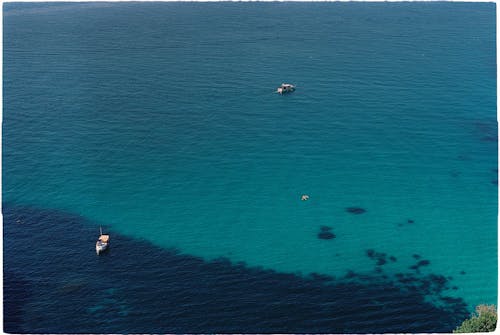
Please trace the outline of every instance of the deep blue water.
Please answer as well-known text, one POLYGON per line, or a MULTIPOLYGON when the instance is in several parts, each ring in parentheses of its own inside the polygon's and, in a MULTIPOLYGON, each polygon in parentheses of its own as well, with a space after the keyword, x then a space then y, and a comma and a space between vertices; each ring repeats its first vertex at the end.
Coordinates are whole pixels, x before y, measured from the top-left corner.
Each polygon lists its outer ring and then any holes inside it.
POLYGON ((101 257, 96 257, 92 249, 96 231, 83 218, 58 211, 5 206, 4 210, 5 250, 4 272, 5 284, 5 328, 7 332, 52 333, 154 333, 160 331, 170 333, 238 333, 279 332, 292 333, 447 332, 467 315, 464 301, 445 295, 450 288, 450 280, 437 274, 419 275, 412 272, 401 273, 393 278, 361 275, 353 271, 340 279, 314 273, 308 278, 257 268, 249 268, 244 263, 234 264, 223 258, 207 262, 200 258, 180 254, 175 250, 160 249, 143 240, 135 240, 119 235, 113 235, 113 248, 101 257), (433 301, 426 301, 426 297, 433 297, 433 301))
POLYGON ((4 5, 3 207, 4 219, 5 323, 7 332, 449 332, 478 304, 497 302, 497 234, 498 174, 497 161, 495 3, 8 3, 4 5), (100 225, 113 236, 110 252, 97 258, 93 248, 100 225), (273 92, 282 81, 297 84, 297 92, 282 97, 273 92), (299 201, 302 194, 310 195, 309 201, 299 201))

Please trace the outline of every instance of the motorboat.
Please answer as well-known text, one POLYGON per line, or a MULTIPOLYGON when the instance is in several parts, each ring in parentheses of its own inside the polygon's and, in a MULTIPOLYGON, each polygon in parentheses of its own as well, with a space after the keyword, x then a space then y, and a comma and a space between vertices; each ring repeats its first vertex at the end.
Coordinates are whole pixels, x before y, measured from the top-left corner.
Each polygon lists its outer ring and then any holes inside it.
POLYGON ((291 84, 282 83, 280 87, 278 87, 276 92, 280 94, 289 93, 295 91, 295 86, 291 84))

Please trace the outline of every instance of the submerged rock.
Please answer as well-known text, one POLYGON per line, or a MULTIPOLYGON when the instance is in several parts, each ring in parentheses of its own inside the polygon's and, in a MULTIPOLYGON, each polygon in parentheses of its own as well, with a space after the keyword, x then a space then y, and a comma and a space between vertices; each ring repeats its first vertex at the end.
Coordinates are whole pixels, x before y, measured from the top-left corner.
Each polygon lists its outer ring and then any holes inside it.
POLYGON ((320 231, 317 235, 318 238, 327 240, 335 238, 336 236, 335 234, 331 232, 332 228, 333 227, 325 226, 324 225, 320 227, 320 231))
POLYGON ((429 260, 422 260, 418 262, 417 265, 418 267, 423 266, 427 266, 431 263, 430 262, 429 260))
POLYGON ((393 262, 397 262, 397 258, 394 256, 389 256, 385 253, 379 252, 377 252, 373 249, 369 249, 365 250, 366 255, 371 259, 376 261, 376 266, 381 266, 387 263, 388 262, 387 258, 388 259, 393 262))
POLYGON ((372 249, 368 249, 367 248, 366 253, 369 258, 373 258, 375 254, 375 251, 372 249))
POLYGON ((348 207, 347 206, 346 211, 352 214, 362 214, 366 212, 366 210, 360 207, 348 207))
POLYGON ((323 239, 328 240, 333 239, 337 236, 335 234, 329 231, 323 231, 319 233, 317 235, 319 239, 323 239))

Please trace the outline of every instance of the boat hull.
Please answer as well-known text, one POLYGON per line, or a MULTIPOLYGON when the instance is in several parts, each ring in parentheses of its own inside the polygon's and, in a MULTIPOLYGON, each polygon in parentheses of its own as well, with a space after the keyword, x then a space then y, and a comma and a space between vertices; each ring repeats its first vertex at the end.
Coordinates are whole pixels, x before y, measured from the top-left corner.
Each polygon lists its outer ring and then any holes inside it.
POLYGON ((106 243, 100 242, 102 241, 97 241, 96 246, 96 254, 98 255, 103 252, 107 250, 108 246, 108 244, 106 243))
POLYGON ((290 93, 295 91, 295 86, 294 86, 290 84, 282 84, 282 86, 278 87, 277 91, 276 92, 280 94, 290 93))

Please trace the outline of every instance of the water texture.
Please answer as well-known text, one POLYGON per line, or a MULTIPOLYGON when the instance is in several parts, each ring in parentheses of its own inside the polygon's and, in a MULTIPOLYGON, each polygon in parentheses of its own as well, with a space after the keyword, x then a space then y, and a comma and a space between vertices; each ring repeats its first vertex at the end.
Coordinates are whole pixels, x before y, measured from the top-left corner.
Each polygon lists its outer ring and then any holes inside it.
POLYGON ((207 333, 216 332, 231 333, 284 332, 291 333, 442 332, 446 332, 468 314, 462 299, 448 296, 450 280, 435 274, 423 276, 409 272, 392 277, 359 274, 352 271, 340 279, 314 273, 307 278, 258 268, 250 268, 244 263, 233 264, 224 257, 207 262, 197 257, 182 255, 175 250, 160 249, 143 240, 139 241, 115 234, 112 249, 101 257, 96 257, 92 249, 95 233, 90 224, 80 217, 57 211, 5 206, 4 215, 6 239, 4 251, 11 256, 5 262, 5 329, 10 332, 51 333, 154 333, 159 331, 171 333, 207 333), (37 252, 32 252, 32 245, 37 245, 37 252), (66 232, 59 227, 66 226, 66 232))
POLYGON ((8 3, 4 5, 3 201, 5 220, 4 252, 6 324, 15 332, 217 332, 317 332, 449 331, 478 303, 497 303, 497 160, 495 3, 8 3), (55 284, 67 281, 60 279, 65 252, 74 255, 74 282, 82 281, 64 302, 57 299, 55 284), (92 248, 100 225, 112 234, 112 249, 105 257, 95 258, 92 248), (295 93, 281 96, 273 92, 283 81, 298 85, 295 93), (354 288, 367 292, 365 302, 357 292, 350 302, 344 295, 354 288), (109 311, 110 325, 94 321, 104 310, 109 311), (201 293, 193 284, 210 278, 201 293), (37 246, 19 254, 17 245, 37 246), (214 289, 221 298, 206 301, 214 289), (75 316, 84 312, 87 316, 76 323, 75 316), (64 253, 51 255, 59 244, 64 253), (15 224, 20 216, 30 224, 15 224), (237 318, 235 313, 248 314, 248 318, 237 318), (64 242, 69 233, 73 244, 64 242))

